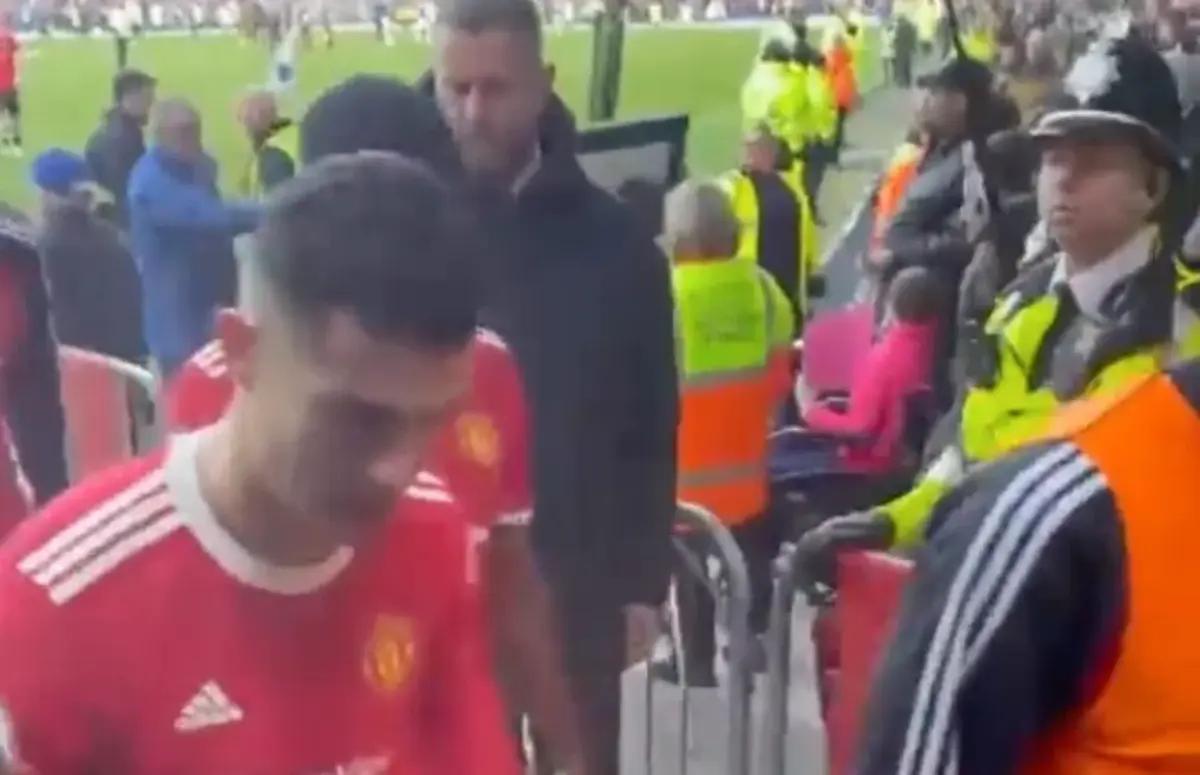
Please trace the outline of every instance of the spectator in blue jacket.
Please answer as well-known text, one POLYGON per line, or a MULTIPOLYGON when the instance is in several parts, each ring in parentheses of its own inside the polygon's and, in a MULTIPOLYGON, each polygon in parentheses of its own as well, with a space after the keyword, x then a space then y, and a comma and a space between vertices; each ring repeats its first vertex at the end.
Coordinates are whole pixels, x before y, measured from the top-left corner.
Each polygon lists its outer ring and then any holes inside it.
POLYGON ((234 304, 236 280, 232 241, 235 235, 253 230, 258 216, 258 205, 246 202, 223 202, 217 188, 217 164, 203 149, 200 114, 184 100, 170 99, 157 104, 153 118, 152 145, 134 167, 129 183, 129 205, 133 250, 142 280, 144 330, 149 351, 164 378, 172 374, 192 353, 211 338, 211 321, 216 307, 234 304))

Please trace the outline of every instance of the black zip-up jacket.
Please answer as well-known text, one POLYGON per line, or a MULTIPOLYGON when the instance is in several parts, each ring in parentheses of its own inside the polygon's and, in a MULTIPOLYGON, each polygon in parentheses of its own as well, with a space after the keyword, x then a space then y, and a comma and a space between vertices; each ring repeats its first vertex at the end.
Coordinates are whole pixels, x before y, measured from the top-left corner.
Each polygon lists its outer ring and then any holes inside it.
POLYGON ((958 215, 963 202, 963 182, 965 171, 962 141, 939 143, 929 150, 918 166, 917 173, 907 190, 885 236, 885 247, 893 252, 896 269, 917 264, 952 277, 955 281, 952 287, 957 287, 957 277, 970 258, 970 248, 959 225, 958 215))
POLYGON ((556 98, 543 120, 540 167, 515 196, 508 191, 479 197, 484 231, 494 250, 485 272, 488 291, 484 320, 510 343, 521 369, 531 410, 535 516, 532 529, 535 552, 549 582, 567 596, 615 603, 660 602, 671 565, 669 536, 674 513, 676 428, 678 415, 678 386, 674 356, 673 313, 668 262, 626 206, 588 181, 575 156, 576 136, 572 117, 556 98))
POLYGON ((27 318, 24 341, 0 374, 4 386, 0 390, 5 420, 9 426, 21 468, 34 492, 36 503, 42 505, 67 487, 67 471, 64 444, 64 418, 60 398, 56 345, 50 322, 48 298, 30 228, 24 216, 5 205, 0 205, 0 261, 9 262, 17 271, 27 318))
POLYGON ((68 201, 47 210, 38 238, 38 248, 51 297, 51 311, 59 343, 105 354, 136 363, 146 358, 146 348, 142 331, 141 286, 134 260, 116 228, 82 205, 68 201))
POLYGON ((146 150, 142 125, 115 106, 106 114, 104 122, 88 139, 85 154, 88 165, 96 181, 114 197, 115 221, 123 228, 128 226, 127 190, 131 170, 146 150))

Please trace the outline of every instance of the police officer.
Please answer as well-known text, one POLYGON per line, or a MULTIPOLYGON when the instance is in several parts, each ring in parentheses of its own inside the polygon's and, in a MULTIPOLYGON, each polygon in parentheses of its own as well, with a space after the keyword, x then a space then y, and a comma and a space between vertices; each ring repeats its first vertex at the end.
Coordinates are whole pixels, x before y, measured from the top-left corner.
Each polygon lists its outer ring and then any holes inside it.
POLYGON ((743 131, 750 132, 764 125, 772 135, 785 141, 792 158, 799 158, 803 151, 804 129, 807 94, 803 82, 792 69, 791 45, 780 36, 772 35, 765 39, 760 54, 742 88, 741 101, 743 131))
MULTIPOLYGON (((794 324, 789 304, 770 274, 738 254, 740 227, 720 189, 709 184, 687 181, 669 194, 665 202, 664 233, 673 261, 672 279, 675 299, 681 392, 681 420, 679 428, 678 499, 703 506, 729 527, 746 558, 752 585, 751 627, 757 634, 766 630, 770 597, 769 566, 779 547, 781 533, 767 512, 767 430, 790 386, 790 345, 794 324)), ((714 603, 700 582, 684 572, 679 580, 681 625, 684 631, 687 681, 694 686, 715 686, 714 603)), ((660 663, 655 670, 660 677, 676 680, 675 665, 660 663)))
POLYGON ((1171 74, 1160 56, 1143 42, 1132 38, 1103 42, 1078 61, 1064 83, 1079 107, 1046 114, 1032 130, 1042 152, 1037 184, 1039 209, 1060 252, 1023 270, 1002 295, 966 357, 967 382, 954 410, 956 435, 909 493, 872 511, 831 520, 802 537, 799 556, 807 571, 821 577, 834 550, 844 547, 909 547, 922 540, 933 507, 978 463, 993 459, 1037 434, 1058 405, 1083 396, 1110 391, 1159 368, 1172 357, 1195 350, 1198 339, 1194 313, 1175 295, 1176 271, 1160 248, 1168 194, 1180 171, 1175 145, 1180 125, 1179 104, 1171 74))
POLYGON ((292 120, 280 116, 277 98, 271 91, 264 89, 249 93, 243 100, 239 108, 239 119, 249 138, 252 154, 243 173, 241 189, 244 196, 255 198, 263 196, 275 186, 293 177, 296 171, 296 161, 298 154, 298 127, 292 120))
POLYGON ((801 22, 793 23, 795 39, 792 51, 792 72, 798 87, 805 94, 805 110, 803 122, 803 164, 802 179, 817 225, 823 225, 819 201, 819 195, 825 172, 833 158, 838 122, 838 109, 832 84, 826 72, 824 58, 809 41, 805 25, 801 22))
POLYGON ((719 187, 726 195, 740 228, 738 254, 755 259, 777 282, 790 303, 797 328, 801 328, 807 315, 811 298, 823 295, 823 278, 819 275, 817 236, 810 202, 801 180, 802 166, 789 162, 790 154, 782 141, 771 134, 764 125, 749 131, 744 141, 742 166, 717 180, 719 187))

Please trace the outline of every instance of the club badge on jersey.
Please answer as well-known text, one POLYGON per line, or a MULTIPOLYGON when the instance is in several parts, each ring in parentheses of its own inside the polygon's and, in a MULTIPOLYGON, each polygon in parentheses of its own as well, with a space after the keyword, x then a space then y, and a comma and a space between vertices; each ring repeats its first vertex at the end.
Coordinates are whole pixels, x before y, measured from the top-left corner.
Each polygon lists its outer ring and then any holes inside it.
POLYGON ((367 640, 363 658, 363 672, 368 685, 379 694, 386 697, 392 697, 407 684, 414 671, 418 657, 413 623, 408 617, 382 614, 377 617, 371 636, 367 640))
POLYGON ((500 434, 493 419, 486 414, 479 412, 463 412, 456 421, 456 430, 460 452, 468 459, 497 474, 501 456, 500 434))

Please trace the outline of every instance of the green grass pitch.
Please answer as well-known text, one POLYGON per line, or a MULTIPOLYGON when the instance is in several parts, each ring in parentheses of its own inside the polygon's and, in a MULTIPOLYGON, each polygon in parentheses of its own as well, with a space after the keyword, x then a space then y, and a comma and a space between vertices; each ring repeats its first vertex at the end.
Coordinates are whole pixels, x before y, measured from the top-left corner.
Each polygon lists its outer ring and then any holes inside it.
MULTIPOLYGON (((757 46, 758 32, 752 29, 722 29, 634 28, 628 36, 619 116, 632 117, 682 112, 692 115, 688 162, 694 171, 713 174, 733 164, 737 156, 739 90, 757 46)), ((27 207, 35 197, 27 176, 28 161, 41 149, 57 146, 80 150, 109 101, 110 83, 115 67, 114 45, 109 38, 59 39, 28 41, 21 86, 26 155, 25 159, 0 158, 0 199, 27 207)), ((270 59, 264 47, 241 42, 230 34, 194 37, 150 37, 133 42, 130 65, 147 70, 160 80, 160 94, 184 96, 196 103, 204 116, 206 144, 221 164, 223 183, 228 191, 247 155, 246 143, 234 122, 234 104, 241 90, 265 82, 270 59)), ((299 97, 302 104, 330 85, 354 73, 384 73, 412 79, 428 65, 429 48, 400 34, 394 47, 386 47, 365 33, 342 33, 331 51, 318 45, 300 55, 299 97)), ((574 30, 548 34, 548 54, 556 66, 558 91, 579 116, 583 116, 591 54, 590 31, 574 30)))

